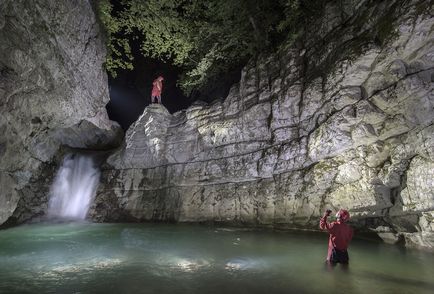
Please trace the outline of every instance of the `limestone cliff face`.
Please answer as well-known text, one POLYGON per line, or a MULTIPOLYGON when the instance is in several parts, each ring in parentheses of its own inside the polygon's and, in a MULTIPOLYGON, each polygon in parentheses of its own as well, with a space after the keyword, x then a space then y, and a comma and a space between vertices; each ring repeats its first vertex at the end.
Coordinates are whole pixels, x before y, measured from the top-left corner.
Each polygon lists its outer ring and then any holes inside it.
POLYGON ((102 221, 133 218, 138 220, 209 221, 282 227, 317 228, 319 217, 326 208, 348 208, 353 215, 353 225, 376 231, 386 240, 393 242, 405 236, 407 244, 433 248, 434 244, 434 124, 433 80, 434 76, 433 17, 425 1, 343 1, 343 7, 327 6, 322 18, 307 29, 304 42, 282 50, 277 54, 252 61, 243 71, 241 81, 234 86, 225 100, 208 105, 198 103, 171 116, 163 106, 150 105, 135 124, 128 129, 125 145, 108 159, 94 209, 94 218, 102 221), (388 28, 389 38, 385 38, 384 31, 388 28))
POLYGON ((0 2, 0 185, 0 224, 6 222, 20 222, 39 214, 43 214, 46 208, 48 188, 55 168, 53 160, 61 146, 85 148, 101 148, 113 144, 119 131, 118 126, 109 121, 104 107, 108 100, 107 78, 102 66, 105 55, 105 49, 90 1, 54 1, 48 0, 26 1, 5 0, 0 2))

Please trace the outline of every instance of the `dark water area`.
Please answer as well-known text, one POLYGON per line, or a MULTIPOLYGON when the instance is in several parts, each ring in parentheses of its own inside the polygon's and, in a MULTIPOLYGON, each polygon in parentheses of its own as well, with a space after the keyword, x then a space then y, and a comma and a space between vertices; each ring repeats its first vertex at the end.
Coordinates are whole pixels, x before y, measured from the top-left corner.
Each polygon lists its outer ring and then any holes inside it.
POLYGON ((434 293, 434 254, 404 249, 398 247, 365 240, 354 240, 349 249, 351 261, 348 271, 339 266, 328 270, 323 263, 327 248, 327 234, 318 234, 294 232, 277 232, 262 230, 234 229, 193 225, 64 223, 60 224, 40 224, 28 225, 0 231, 0 293, 434 293))

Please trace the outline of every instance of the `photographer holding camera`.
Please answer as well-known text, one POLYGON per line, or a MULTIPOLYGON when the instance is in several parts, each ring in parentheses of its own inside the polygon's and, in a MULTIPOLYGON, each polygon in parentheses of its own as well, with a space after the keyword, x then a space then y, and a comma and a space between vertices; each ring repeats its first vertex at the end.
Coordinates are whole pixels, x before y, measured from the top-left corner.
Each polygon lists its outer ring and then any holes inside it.
POLYGON ((348 264, 349 260, 347 249, 350 242, 353 236, 353 229, 345 223, 350 219, 350 215, 347 210, 341 209, 336 213, 337 220, 328 224, 327 218, 331 213, 332 211, 328 209, 320 219, 320 229, 328 231, 330 235, 329 238, 328 252, 326 261, 330 264, 334 265, 338 263, 344 264, 348 264))

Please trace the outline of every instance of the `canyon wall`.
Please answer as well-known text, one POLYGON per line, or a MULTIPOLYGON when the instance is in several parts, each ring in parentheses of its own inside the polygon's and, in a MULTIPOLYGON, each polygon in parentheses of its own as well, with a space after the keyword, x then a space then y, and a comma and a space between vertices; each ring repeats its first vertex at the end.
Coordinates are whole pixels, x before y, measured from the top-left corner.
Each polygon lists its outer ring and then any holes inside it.
POLYGON ((306 28, 302 39, 282 47, 274 54, 254 59, 244 68, 240 82, 233 86, 227 98, 209 105, 197 102, 186 110, 171 115, 162 105, 150 105, 127 132, 124 146, 109 157, 104 167, 101 183, 93 210, 93 219, 100 221, 136 220, 141 221, 217 222, 239 225, 316 229, 319 217, 326 208, 348 208, 352 216, 352 225, 362 230, 376 231, 387 242, 406 241, 407 246, 419 246, 432 249, 434 245, 434 107, 433 84, 434 77, 433 18, 429 1, 338 1, 325 7, 321 17, 306 28))
POLYGON ((105 57, 105 45, 90 1, 56 1, 46 0, 28 1, 2 0, 0 4, 0 196, 0 224, 21 222, 45 213, 47 205, 47 195, 60 155, 62 145, 77 148, 105 148, 116 145, 122 135, 118 125, 108 120, 105 105, 109 99, 106 73, 102 67, 105 57))

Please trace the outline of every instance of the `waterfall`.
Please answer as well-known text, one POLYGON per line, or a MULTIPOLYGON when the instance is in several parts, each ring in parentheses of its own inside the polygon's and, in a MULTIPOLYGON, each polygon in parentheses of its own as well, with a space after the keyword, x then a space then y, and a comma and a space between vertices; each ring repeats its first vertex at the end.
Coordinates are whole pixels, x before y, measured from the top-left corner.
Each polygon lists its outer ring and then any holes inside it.
POLYGON ((95 165, 93 158, 89 156, 77 154, 70 154, 65 157, 52 185, 50 190, 49 199, 48 216, 73 219, 85 219, 90 205, 95 195, 99 180, 100 174, 99 170, 95 165))

